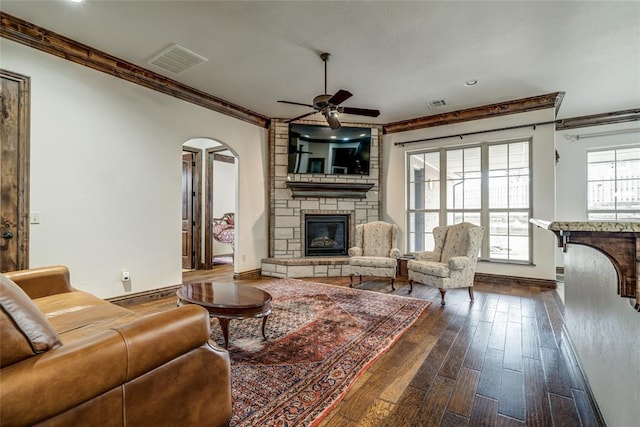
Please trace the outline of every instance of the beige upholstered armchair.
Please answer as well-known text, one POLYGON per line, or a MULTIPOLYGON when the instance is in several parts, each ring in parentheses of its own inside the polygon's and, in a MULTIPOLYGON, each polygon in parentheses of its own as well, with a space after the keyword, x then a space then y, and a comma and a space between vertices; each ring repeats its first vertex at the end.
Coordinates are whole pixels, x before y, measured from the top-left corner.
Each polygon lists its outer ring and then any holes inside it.
POLYGON ((397 259, 400 255, 400 251, 396 247, 396 237, 398 228, 396 224, 391 224, 381 221, 373 222, 356 226, 356 232, 355 247, 350 248, 348 252, 349 256, 350 274, 350 286, 353 286, 353 275, 359 275, 361 284, 363 275, 383 277, 390 277, 392 289, 395 290, 394 284, 396 276, 397 259))
POLYGON ((440 290, 441 298, 441 304, 445 306, 445 292, 451 288, 467 287, 472 301, 473 299, 473 282, 478 255, 482 241, 484 228, 467 222, 448 226, 441 226, 433 229, 435 244, 434 251, 417 252, 415 260, 410 260, 407 265, 410 288, 409 293, 412 293, 413 281, 436 287, 440 290))

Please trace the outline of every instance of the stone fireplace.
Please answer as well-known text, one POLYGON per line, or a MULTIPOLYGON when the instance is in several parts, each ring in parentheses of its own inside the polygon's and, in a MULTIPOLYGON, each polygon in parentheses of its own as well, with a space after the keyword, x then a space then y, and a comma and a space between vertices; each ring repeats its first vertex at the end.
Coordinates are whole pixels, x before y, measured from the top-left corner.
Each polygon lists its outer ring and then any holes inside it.
MULTIPOLYGON (((262 275, 278 277, 323 277, 348 275, 347 266, 348 262, 347 249, 353 245, 356 225, 381 219, 382 194, 381 187, 381 129, 367 125, 346 124, 348 126, 371 127, 372 135, 369 175, 327 175, 319 173, 308 174, 288 173, 288 124, 278 120, 273 120, 269 136, 270 162, 269 201, 269 258, 262 259, 262 275), (320 230, 319 235, 307 236, 307 217, 311 217, 314 226, 320 230), (326 223, 327 218, 336 221, 339 217, 341 222, 330 227, 326 223), (343 237, 336 238, 334 231, 344 232, 343 237), (339 253, 336 248, 336 242, 341 247, 339 253)), ((321 124, 313 121, 299 121, 300 123, 321 124)))

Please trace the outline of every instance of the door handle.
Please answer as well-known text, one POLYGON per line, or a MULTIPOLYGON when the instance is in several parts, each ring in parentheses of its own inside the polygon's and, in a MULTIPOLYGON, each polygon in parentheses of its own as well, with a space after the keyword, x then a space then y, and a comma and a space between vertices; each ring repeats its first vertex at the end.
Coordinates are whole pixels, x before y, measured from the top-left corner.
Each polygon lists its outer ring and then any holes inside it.
POLYGON ((10 230, 11 225, 9 221, 7 221, 3 216, 0 222, 4 223, 4 227, 0 227, 0 237, 4 238, 5 239, 10 239, 14 237, 13 233, 10 230))

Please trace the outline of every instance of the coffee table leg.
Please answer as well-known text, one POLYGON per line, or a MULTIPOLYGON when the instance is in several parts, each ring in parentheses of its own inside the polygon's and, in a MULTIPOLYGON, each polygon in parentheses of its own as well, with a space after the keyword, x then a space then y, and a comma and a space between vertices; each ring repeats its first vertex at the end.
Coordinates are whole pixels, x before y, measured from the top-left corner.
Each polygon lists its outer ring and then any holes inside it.
POLYGON ((265 332, 265 328, 267 320, 267 319, 269 316, 268 315, 263 317, 262 326, 262 334, 265 341, 267 340, 265 332))
POLYGON ((223 334, 224 339, 225 343, 225 349, 228 349, 228 331, 229 319, 219 318, 218 318, 223 334))

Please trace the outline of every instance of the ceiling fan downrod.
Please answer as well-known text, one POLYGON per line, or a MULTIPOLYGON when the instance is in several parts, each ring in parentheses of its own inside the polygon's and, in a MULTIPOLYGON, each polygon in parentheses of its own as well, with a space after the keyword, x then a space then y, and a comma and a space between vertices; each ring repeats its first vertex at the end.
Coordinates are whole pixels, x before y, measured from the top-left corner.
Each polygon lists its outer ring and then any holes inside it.
POLYGON ((320 56, 324 63, 324 94, 327 94, 327 63, 329 59, 330 55, 330 53, 325 53, 320 54, 320 56))

